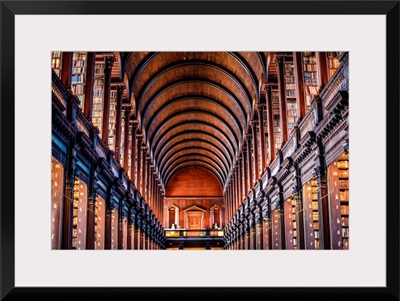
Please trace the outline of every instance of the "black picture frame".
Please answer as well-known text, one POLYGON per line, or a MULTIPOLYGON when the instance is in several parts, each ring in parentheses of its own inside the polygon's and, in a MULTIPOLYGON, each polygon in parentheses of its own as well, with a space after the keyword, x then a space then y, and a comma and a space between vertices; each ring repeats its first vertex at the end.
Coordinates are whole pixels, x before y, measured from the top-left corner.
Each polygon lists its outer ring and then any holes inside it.
MULTIPOLYGON (((399 1, 1 1, 0 11, 1 21, 1 153, 1 300, 27 300, 35 297, 44 300, 53 300, 60 297, 69 300, 189 300, 194 296, 204 300, 208 299, 229 300, 235 299, 246 300, 357 300, 399 300, 399 121, 399 1), (386 239, 387 271, 387 287, 317 287, 313 288, 285 287, 274 288, 246 287, 171 287, 109 288, 87 287, 15 287, 15 242, 14 231, 15 211, 14 207, 15 193, 14 165, 15 161, 14 133, 15 69, 15 15, 22 14, 131 14, 307 14, 386 15, 386 23, 387 83, 386 132, 387 144, 386 175, 373 175, 386 177, 387 200, 386 216, 387 235, 386 239)), ((383 164, 383 158, 373 158, 383 164)))

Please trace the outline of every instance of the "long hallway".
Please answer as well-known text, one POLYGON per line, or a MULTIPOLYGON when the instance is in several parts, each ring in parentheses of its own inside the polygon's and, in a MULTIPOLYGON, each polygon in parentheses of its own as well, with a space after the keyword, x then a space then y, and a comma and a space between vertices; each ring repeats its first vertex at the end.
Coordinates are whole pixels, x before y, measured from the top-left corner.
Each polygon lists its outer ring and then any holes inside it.
POLYGON ((349 97, 348 52, 52 52, 52 229, 51 233, 52 249, 211 250, 349 249, 349 150, 348 131, 349 97))

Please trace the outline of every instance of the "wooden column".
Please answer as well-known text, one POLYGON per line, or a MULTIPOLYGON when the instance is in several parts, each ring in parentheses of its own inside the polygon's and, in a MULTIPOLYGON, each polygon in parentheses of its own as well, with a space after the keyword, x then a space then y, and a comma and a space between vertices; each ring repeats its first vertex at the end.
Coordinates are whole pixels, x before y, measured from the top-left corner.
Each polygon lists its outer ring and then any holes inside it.
POLYGON ((327 180, 325 162, 324 152, 324 148, 321 140, 318 139, 317 143, 318 145, 318 152, 319 166, 313 171, 317 179, 318 187, 318 201, 319 215, 320 249, 330 249, 331 247, 330 227, 329 212, 329 208, 327 188, 327 180))
MULTIPOLYGON (((146 197, 145 192, 146 194, 146 183, 147 163, 146 165, 147 161, 146 159, 147 155, 147 146, 143 146, 142 149, 142 189, 141 193, 144 198, 146 197)), ((144 200, 147 202, 147 199, 144 200)))
POLYGON ((227 214, 227 222, 229 222, 231 218, 232 214, 231 215, 232 211, 230 201, 230 183, 228 182, 226 193, 226 200, 225 198, 227 210, 228 211, 227 214))
POLYGON ((121 149, 120 151, 121 145, 121 134, 122 130, 121 126, 122 122, 122 88, 121 86, 117 86, 117 90, 116 109, 116 118, 115 131, 116 129, 115 138, 115 158, 118 163, 120 162, 120 157, 121 149))
POLYGON ((142 250, 146 250, 146 228, 144 227, 141 232, 141 245, 140 249, 142 250))
POLYGON ((258 121, 260 129, 260 142, 261 162, 261 176, 266 166, 267 162, 266 161, 266 156, 265 137, 265 132, 264 117, 264 113, 265 105, 260 103, 258 105, 258 113, 259 119, 258 121))
POLYGON ((108 202, 106 202, 106 214, 105 219, 106 217, 105 224, 105 249, 111 249, 112 239, 112 208, 110 203, 108 202))
POLYGON ((277 209, 278 211, 278 241, 279 249, 283 250, 286 249, 285 232, 284 213, 284 205, 282 201, 280 201, 277 209))
POLYGON ((303 206, 302 187, 300 171, 297 165, 297 163, 294 167, 295 171, 295 175, 296 183, 294 189, 293 187, 293 192, 296 203, 296 216, 297 228, 296 226, 297 234, 297 239, 298 249, 305 249, 304 227, 304 217, 303 206))
POLYGON ((272 217, 270 212, 267 216, 266 225, 266 231, 267 235, 266 240, 267 249, 273 249, 272 242, 272 223, 272 217))
POLYGON ((242 175, 243 189, 243 193, 242 202, 244 198, 247 197, 248 193, 248 189, 247 170, 247 165, 248 167, 247 160, 248 160, 247 153, 247 147, 245 146, 243 146, 242 151, 242 158, 243 156, 242 163, 242 175))
POLYGON ((234 180, 235 184, 236 194, 235 205, 236 203, 236 209, 239 208, 240 204, 240 200, 239 185, 238 165, 236 165, 235 168, 234 180))
POLYGON ((150 187, 151 175, 150 166, 151 164, 150 159, 151 158, 146 155, 146 201, 149 207, 150 207, 151 203, 150 196, 150 187))
POLYGON ((140 237, 140 232, 138 227, 135 223, 134 234, 134 249, 137 250, 139 249, 140 237))
POLYGON ((239 208, 244 198, 243 195, 244 195, 243 188, 242 167, 242 156, 240 156, 238 160, 238 175, 239 193, 239 208))
POLYGON ((153 179, 154 179, 153 175, 154 171, 154 167, 151 165, 151 161, 149 157, 149 177, 148 175, 149 181, 149 185, 148 183, 149 191, 148 195, 149 201, 149 207, 152 208, 154 207, 153 192, 153 179))
POLYGON ((118 235, 117 240, 118 238, 118 249, 123 249, 124 238, 123 233, 124 228, 123 225, 124 220, 123 205, 123 201, 122 198, 119 205, 118 224, 118 232, 117 230, 118 235))
POLYGON ((85 92, 84 113, 85 117, 90 121, 92 120, 93 98, 93 91, 95 67, 95 52, 87 52, 86 78, 85 87, 85 92))
POLYGON ((109 128, 109 124, 110 102, 110 98, 111 80, 111 76, 112 68, 114 60, 114 57, 108 56, 110 57, 106 57, 105 70, 104 88, 103 103, 103 120, 101 136, 103 141, 107 146, 108 144, 109 128))
POLYGON ((141 183, 142 175, 141 177, 142 171, 142 149, 141 151, 142 146, 142 142, 143 136, 141 135, 137 135, 137 140, 138 138, 137 145, 137 173, 136 177, 137 179, 137 183, 136 187, 137 189, 140 193, 142 192, 141 187, 141 183))
POLYGON ((253 120, 255 121, 252 121, 252 129, 253 139, 252 137, 253 143, 253 150, 254 162, 253 181, 253 187, 255 186, 256 182, 260 177, 259 170, 259 166, 258 147, 258 140, 257 135, 258 137, 257 130, 257 121, 253 120))
POLYGON ((301 120, 305 115, 307 111, 307 106, 306 102, 304 89, 303 70, 302 53, 300 52, 294 52, 293 55, 294 72, 296 85, 296 91, 297 113, 297 120, 301 120))
POLYGON ((273 118, 272 97, 271 92, 272 94, 271 87, 267 86, 266 90, 267 108, 268 131, 269 149, 269 157, 271 163, 275 158, 275 139, 274 135, 273 118))
POLYGON ((138 187, 137 179, 135 175, 135 174, 137 167, 136 161, 137 151, 137 141, 136 143, 137 135, 137 129, 138 123, 137 121, 133 121, 132 124, 132 129, 131 133, 132 137, 131 146, 131 164, 130 168, 131 172, 131 177, 130 177, 133 183, 136 188, 138 187))
POLYGON ((74 186, 76 167, 76 152, 74 149, 74 144, 70 143, 69 147, 69 151, 68 164, 66 169, 65 186, 65 194, 63 202, 63 214, 62 237, 62 249, 72 249, 72 236, 73 214, 74 186))
POLYGON ((228 223, 231 217, 231 212, 229 202, 229 186, 227 186, 225 196, 225 205, 227 209, 227 214, 225 222, 228 223))
POLYGON ((328 64, 327 57, 327 53, 325 52, 316 52, 317 73, 318 73, 318 82, 319 92, 327 85, 329 78, 328 64))
POLYGON ((285 84, 284 77, 284 69, 283 58, 281 57, 277 57, 276 60, 277 69, 278 73, 278 86, 279 96, 280 118, 280 123, 282 139, 282 145, 288 140, 288 136, 287 115, 286 94, 285 84))
POLYGON ((246 136, 247 140, 248 151, 247 152, 248 158, 247 160, 248 166, 247 168, 248 172, 247 178, 248 182, 248 189, 247 194, 253 188, 252 181, 253 177, 252 158, 252 143, 251 139, 252 135, 250 134, 246 136))
POLYGON ((127 249, 132 250, 134 249, 134 243, 135 225, 135 221, 132 217, 132 206, 130 206, 128 213, 128 231, 127 235, 128 237, 127 241, 128 241, 127 249))
POLYGON ((255 219, 251 216, 250 218, 252 219, 250 230, 250 236, 251 234, 250 241, 250 250, 255 250, 256 248, 256 226, 254 220, 255 219))
POLYGON ((246 217, 245 222, 245 240, 244 238, 245 246, 245 250, 249 250, 250 248, 250 231, 249 222, 246 217))
POLYGON ((91 172, 88 189, 89 191, 88 196, 87 215, 87 219, 86 240, 86 249, 94 249, 95 247, 95 217, 97 190, 97 182, 95 167, 91 168, 91 172))
POLYGON ((73 215, 72 217, 73 207, 73 200, 74 178, 72 177, 66 178, 64 203, 63 218, 62 241, 62 249, 71 249, 72 247, 72 221, 73 215))
POLYGON ((62 52, 62 61, 61 74, 61 78, 60 76, 61 81, 65 87, 70 88, 72 79, 71 80, 72 64, 72 59, 73 53, 71 52, 62 52))
POLYGON ((127 172, 129 168, 129 155, 130 143, 129 139, 130 133, 130 106, 126 106, 125 109, 125 119, 124 126, 125 124, 124 135, 124 154, 123 167, 126 173, 128 173, 127 172))
POLYGON ((258 250, 263 249, 263 240, 262 229, 263 231, 262 224, 262 216, 261 211, 257 211, 261 209, 257 209, 257 210, 255 213, 254 221, 255 223, 255 241, 256 239, 255 248, 258 250))
POLYGON ((240 250, 244 250, 245 248, 245 231, 243 223, 241 226, 240 233, 240 237, 239 246, 240 250))

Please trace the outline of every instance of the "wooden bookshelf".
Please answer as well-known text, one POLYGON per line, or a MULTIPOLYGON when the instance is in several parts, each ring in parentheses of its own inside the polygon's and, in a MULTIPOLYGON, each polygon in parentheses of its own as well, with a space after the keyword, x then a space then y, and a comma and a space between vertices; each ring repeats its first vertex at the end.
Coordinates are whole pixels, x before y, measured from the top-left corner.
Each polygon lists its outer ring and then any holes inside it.
POLYGON ((64 169, 60 162, 52 158, 52 167, 51 172, 52 176, 51 185, 52 212, 52 231, 51 235, 52 243, 52 249, 61 249, 62 225, 62 219, 63 209, 63 196, 64 169))
POLYGON ((287 110, 287 116, 288 134, 289 136, 297 121, 297 110, 295 80, 294 70, 294 66, 293 62, 288 60, 288 58, 284 58, 284 71, 285 91, 287 110))
POLYGON ((272 249, 279 249, 279 238, 278 219, 278 210, 276 209, 272 211, 272 249))
POLYGON ((317 180, 313 178, 310 182, 311 186, 312 213, 313 229, 314 229, 315 249, 319 249, 319 216, 318 195, 318 189, 317 180))
POLYGON ((103 99, 104 93, 105 75, 104 71, 105 67, 105 58, 96 58, 95 66, 95 70, 93 90, 93 101, 92 118, 92 122, 94 126, 98 128, 100 136, 101 137, 102 126, 103 112, 103 99))
POLYGON ((73 94, 77 96, 80 101, 79 107, 83 110, 85 98, 85 88, 86 76, 87 52, 73 52, 72 62, 71 79, 71 90, 73 94))
POLYGON ((61 74, 61 56, 62 52, 58 52, 60 51, 56 52, 52 52, 52 58, 51 62, 52 68, 59 78, 61 74))
POLYGON ((116 147, 115 142, 116 144, 116 111, 117 91, 115 90, 111 90, 110 95, 110 99, 109 120, 109 126, 108 141, 108 145, 110 149, 110 150, 115 151, 116 147))
POLYGON ((96 201, 95 212, 95 249, 104 249, 104 244, 105 224, 105 201, 101 197, 97 197, 96 201))
MULTIPOLYGON (((120 158, 120 162, 121 166, 124 166, 124 152, 127 151, 124 146, 125 144, 125 123, 127 118, 129 118, 129 116, 126 116, 126 111, 123 106, 121 117, 122 115, 121 122, 121 142, 119 146, 120 158)), ((129 123, 129 120, 128 121, 129 123)))
POLYGON ((73 216, 72 221, 73 219, 72 228, 72 249, 86 249, 86 221, 87 199, 87 188, 86 184, 77 178, 74 182, 74 186, 73 193, 74 196, 73 201, 73 210, 72 214, 73 216))
POLYGON ((316 56, 315 52, 302 52, 303 68, 303 73, 305 89, 305 93, 307 109, 311 109, 311 101, 314 96, 318 94, 318 78, 317 69, 316 56))
POLYGON ((303 206, 304 228, 304 238, 305 248, 310 250, 318 248, 318 243, 315 238, 316 231, 315 227, 318 225, 315 220, 315 210, 313 209, 313 205, 315 208, 313 197, 313 186, 315 186, 314 180, 310 180, 304 184, 302 189, 303 193, 303 206))
MULTIPOLYGON (((263 121, 265 140, 265 149, 268 150, 269 149, 269 145, 268 132, 269 134, 268 125, 268 117, 266 106, 265 107, 263 117, 263 121)), ((266 161, 269 162, 270 156, 269 152, 267 150, 266 154, 266 161)))
POLYGON ((296 211, 296 203, 295 199, 292 199, 291 202, 291 210, 292 220, 293 238, 293 249, 298 249, 297 232, 297 228, 296 211))
POLYGON ((282 137, 280 123, 280 119, 279 98, 279 91, 277 90, 273 90, 271 91, 272 103, 272 109, 274 134, 275 142, 275 150, 279 150, 281 148, 282 142, 282 137))
POLYGON ((331 78, 337 69, 340 65, 339 58, 342 52, 327 52, 328 62, 329 78, 331 78))
POLYGON ((339 192, 340 204, 341 223, 342 231, 341 229, 343 249, 349 249, 349 167, 348 154, 344 153, 340 155, 337 161, 338 173, 339 192))

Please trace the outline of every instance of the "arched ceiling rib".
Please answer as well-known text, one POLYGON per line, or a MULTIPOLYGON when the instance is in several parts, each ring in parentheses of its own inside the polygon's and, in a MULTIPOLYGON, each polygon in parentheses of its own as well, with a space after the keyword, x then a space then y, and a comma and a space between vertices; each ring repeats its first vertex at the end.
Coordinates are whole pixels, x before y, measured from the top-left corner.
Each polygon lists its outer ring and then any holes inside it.
POLYGON ((244 136, 254 113, 254 103, 259 99, 260 80, 264 77, 267 66, 267 54, 252 52, 135 52, 124 55, 123 63, 129 83, 129 88, 135 101, 135 117, 140 120, 139 131, 145 134, 145 142, 149 147, 149 152, 164 187, 174 174, 185 168, 194 167, 204 168, 213 173, 224 188, 228 182, 244 141, 244 136))

